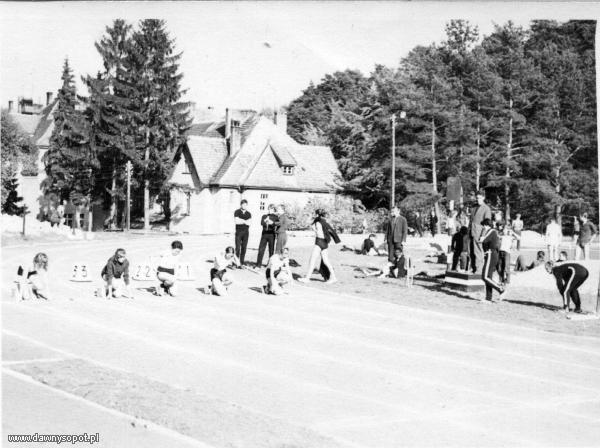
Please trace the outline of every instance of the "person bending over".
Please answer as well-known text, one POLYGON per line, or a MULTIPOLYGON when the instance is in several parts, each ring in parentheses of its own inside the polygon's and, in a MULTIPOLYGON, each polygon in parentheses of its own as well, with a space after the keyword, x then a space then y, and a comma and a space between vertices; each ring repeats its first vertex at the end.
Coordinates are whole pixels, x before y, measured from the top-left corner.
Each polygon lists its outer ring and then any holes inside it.
POLYGON ((216 255, 214 259, 214 265, 210 272, 211 287, 213 295, 222 296, 227 296, 229 286, 233 283, 233 279, 230 270, 233 267, 240 267, 240 260, 236 257, 234 248, 230 246, 226 247, 225 251, 216 255))
POLYGON ((129 262, 126 257, 126 253, 125 249, 120 248, 116 250, 114 255, 109 258, 101 273, 101 276, 104 282, 103 289, 103 298, 124 297, 133 298, 130 288, 129 266, 129 262))
POLYGON ((563 307, 567 314, 570 310, 570 302, 572 301, 575 307, 574 312, 581 313, 581 302, 578 289, 589 277, 589 271, 583 266, 577 263, 571 262, 564 262, 557 264, 549 260, 545 265, 547 272, 551 274, 555 277, 558 290, 563 299, 563 307))
POLYGON ((17 286, 19 295, 22 300, 34 298, 38 298, 47 300, 51 300, 51 294, 49 289, 48 272, 48 256, 44 253, 39 253, 34 256, 32 266, 28 269, 26 275, 22 266, 19 266, 17 276, 17 286))
POLYGON ((162 295, 164 291, 171 296, 176 296, 177 292, 177 278, 179 267, 179 257, 183 249, 183 246, 181 242, 176 240, 171 243, 171 250, 161 255, 156 269, 158 284, 154 291, 158 295, 162 295))
POLYGON ((286 247, 281 250, 281 252, 274 255, 270 258, 267 266, 266 273, 267 284, 263 287, 263 291, 268 294, 280 295, 287 292, 285 290, 285 285, 289 284, 293 277, 290 269, 289 260, 289 249, 286 247))

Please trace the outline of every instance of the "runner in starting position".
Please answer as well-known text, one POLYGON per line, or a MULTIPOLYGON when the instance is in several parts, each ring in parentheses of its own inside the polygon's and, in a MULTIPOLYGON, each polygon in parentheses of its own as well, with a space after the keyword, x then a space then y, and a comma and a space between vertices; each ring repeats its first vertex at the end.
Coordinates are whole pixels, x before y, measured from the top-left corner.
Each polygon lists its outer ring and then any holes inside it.
POLYGON ((210 272, 211 288, 213 295, 222 296, 227 296, 228 288, 233 282, 233 280, 228 269, 234 266, 239 267, 241 266, 238 258, 236 257, 234 248, 230 246, 226 248, 224 253, 220 253, 215 256, 214 265, 210 272))
POLYGON ((163 291, 174 297, 177 293, 177 287, 176 282, 179 266, 179 256, 183 249, 183 246, 181 242, 176 240, 171 243, 171 251, 162 254, 157 266, 157 276, 158 284, 155 289, 155 293, 158 295, 163 295, 163 291))
POLYGON ((102 278, 104 281, 103 289, 102 290, 104 298, 123 297, 134 298, 130 290, 129 266, 129 262, 126 257, 126 253, 125 249, 119 248, 112 257, 109 258, 101 273, 102 278))
POLYGON ((28 269, 26 275, 22 266, 18 266, 17 281, 17 291, 21 299, 24 300, 34 298, 39 298, 47 300, 51 300, 51 295, 49 290, 47 273, 48 269, 48 256, 44 253, 39 253, 34 256, 32 267, 28 269))
POLYGON ((564 262, 557 264, 549 260, 545 266, 548 273, 554 275, 559 292, 563 299, 563 307, 567 314, 570 310, 570 303, 571 299, 575 306, 574 313, 582 313, 581 306, 581 302, 578 289, 587 279, 589 275, 589 271, 583 266, 577 263, 569 262, 564 262))
POLYGON ((269 260, 266 271, 267 284, 263 287, 263 291, 268 294, 280 295, 288 292, 284 290, 284 285, 289 284, 293 278, 292 275, 289 264, 289 249, 286 247, 279 252, 272 256, 269 260))

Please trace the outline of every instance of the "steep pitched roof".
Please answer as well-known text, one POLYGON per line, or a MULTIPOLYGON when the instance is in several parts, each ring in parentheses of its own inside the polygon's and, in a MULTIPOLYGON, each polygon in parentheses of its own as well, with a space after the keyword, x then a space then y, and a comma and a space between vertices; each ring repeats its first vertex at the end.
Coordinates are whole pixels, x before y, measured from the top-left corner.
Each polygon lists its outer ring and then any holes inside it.
POLYGON ((54 123, 53 113, 58 104, 58 100, 56 99, 49 105, 43 108, 40 114, 33 114, 33 115, 17 113, 11 113, 11 117, 16 121, 23 130, 31 136, 35 144, 39 146, 48 146, 54 123))
POLYGON ((11 113, 10 115, 13 120, 20 126, 23 131, 32 136, 33 136, 40 121, 41 116, 36 114, 30 115, 31 114, 11 113))
POLYGON ((224 139, 220 138, 203 137, 199 136, 189 136, 187 142, 187 146, 195 168, 201 182, 206 185, 209 184, 210 180, 213 175, 223 164, 228 154, 227 148, 224 139))

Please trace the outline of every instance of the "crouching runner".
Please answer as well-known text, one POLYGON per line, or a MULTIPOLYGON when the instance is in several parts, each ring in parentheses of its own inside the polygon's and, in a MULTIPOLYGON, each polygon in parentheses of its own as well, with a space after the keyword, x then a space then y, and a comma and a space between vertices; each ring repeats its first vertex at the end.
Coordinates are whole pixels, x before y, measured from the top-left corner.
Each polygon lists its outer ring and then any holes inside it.
POLYGON ((224 253, 220 253, 215 256, 214 265, 210 272, 210 275, 212 294, 219 296, 226 296, 228 292, 228 287, 234 282, 231 274, 229 268, 234 267, 241 267, 239 260, 235 255, 235 249, 230 246, 226 248, 224 253))
POLYGON ((48 270, 48 256, 44 253, 39 253, 34 256, 32 266, 27 271, 25 276, 25 271, 22 266, 18 266, 17 279, 17 290, 21 300, 25 300, 34 298, 38 298, 47 300, 51 300, 51 294, 49 289, 48 270))
POLYGON ((285 285, 289 284, 293 278, 292 275, 289 264, 289 248, 283 248, 281 252, 272 256, 269 260, 266 271, 267 284, 263 287, 263 291, 268 294, 280 295, 286 293, 285 289, 285 285))
POLYGON ((575 307, 574 313, 582 313, 581 304, 578 288, 586 281, 589 276, 589 271, 583 266, 577 263, 569 262, 564 262, 556 265, 553 261, 548 261, 545 265, 547 272, 554 275, 559 292, 563 299, 563 308, 567 314, 570 310, 571 299, 575 307))
POLYGON ((112 257, 110 257, 101 272, 101 275, 104 282, 103 288, 102 290, 104 298, 111 298, 124 297, 133 298, 130 289, 129 266, 129 262, 126 257, 126 253, 125 249, 119 248, 112 257))
POLYGON ((179 257, 183 249, 183 246, 181 242, 176 240, 171 243, 171 251, 163 254, 161 256, 156 269, 158 284, 155 289, 156 295, 162 296, 164 292, 174 297, 177 293, 177 285, 176 281, 179 267, 179 257))

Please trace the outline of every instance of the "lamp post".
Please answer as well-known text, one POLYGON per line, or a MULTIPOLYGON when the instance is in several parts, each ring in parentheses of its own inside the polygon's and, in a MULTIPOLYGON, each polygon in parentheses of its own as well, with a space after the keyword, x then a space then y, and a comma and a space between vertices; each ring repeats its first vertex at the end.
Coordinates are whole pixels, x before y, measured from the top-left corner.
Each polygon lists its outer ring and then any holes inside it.
MULTIPOLYGON (((396 146, 395 142, 396 126, 396 114, 392 114, 391 118, 392 128, 392 144, 391 153, 392 157, 391 178, 391 192, 390 211, 395 205, 395 185, 396 181, 395 174, 395 150, 396 146)), ((400 119, 404 119, 406 116, 406 111, 401 111, 399 115, 400 119)))

